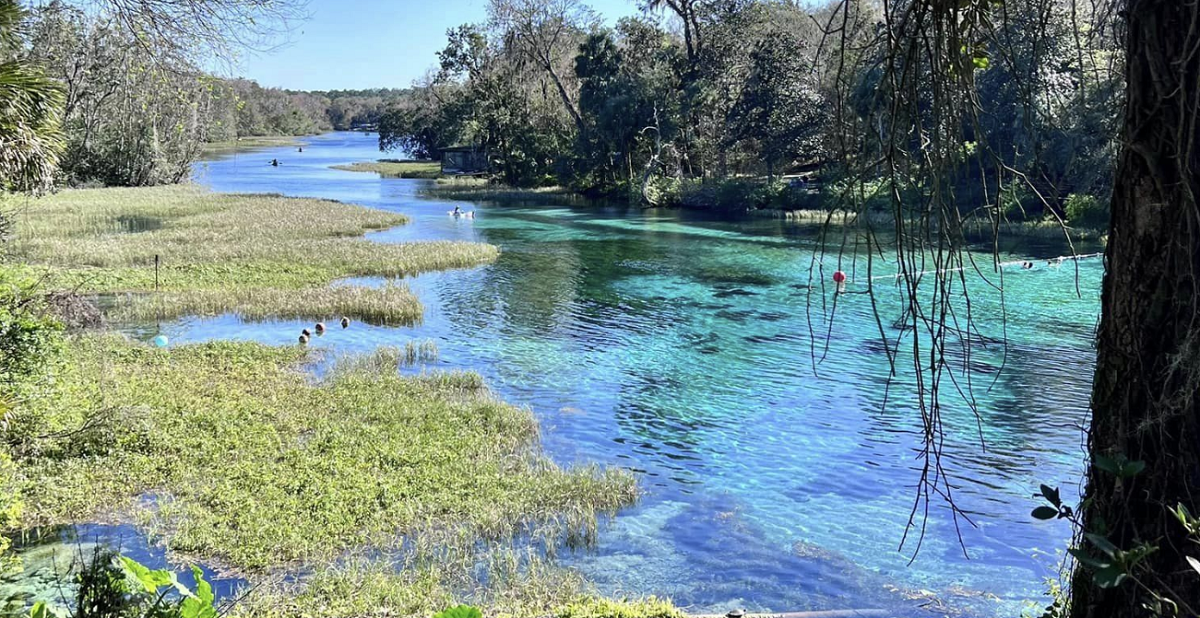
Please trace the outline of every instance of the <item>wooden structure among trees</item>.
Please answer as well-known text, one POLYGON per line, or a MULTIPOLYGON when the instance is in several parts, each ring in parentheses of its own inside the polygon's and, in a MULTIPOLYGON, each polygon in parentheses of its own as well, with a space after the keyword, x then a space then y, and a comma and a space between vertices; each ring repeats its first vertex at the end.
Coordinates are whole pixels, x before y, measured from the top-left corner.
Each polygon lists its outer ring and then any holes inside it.
POLYGON ((460 146, 441 149, 441 173, 446 174, 476 174, 488 172, 488 159, 485 153, 472 146, 460 146))

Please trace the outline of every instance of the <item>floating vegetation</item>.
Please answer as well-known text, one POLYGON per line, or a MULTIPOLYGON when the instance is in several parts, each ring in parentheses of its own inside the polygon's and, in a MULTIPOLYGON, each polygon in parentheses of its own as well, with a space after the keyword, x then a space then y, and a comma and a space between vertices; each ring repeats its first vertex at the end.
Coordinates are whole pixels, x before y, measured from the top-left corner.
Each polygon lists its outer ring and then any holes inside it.
POLYGON ((421 322, 423 306, 405 284, 390 283, 379 287, 347 286, 312 287, 300 290, 265 288, 194 290, 120 297, 114 303, 109 315, 118 320, 170 319, 190 315, 209 316, 233 312, 245 320, 263 320, 272 318, 295 319, 321 319, 342 314, 353 314, 358 319, 369 324, 392 326, 409 326, 421 322))
POLYGON ((435 161, 413 161, 385 160, 370 162, 356 162, 349 164, 332 166, 333 169, 348 171, 378 173, 381 177, 392 178, 427 179, 439 178, 442 174, 440 163, 435 161))
MULTIPOLYGON (((167 352, 112 336, 88 335, 71 338, 54 393, 22 403, 13 411, 15 452, 39 454, 19 459, 25 474, 26 524, 42 525, 90 519, 100 510, 132 513, 173 551, 213 560, 246 573, 278 566, 324 564, 355 548, 474 547, 481 540, 502 542, 524 537, 547 549, 563 542, 583 546, 595 540, 597 517, 634 502, 637 483, 628 472, 600 467, 559 468, 538 452, 538 426, 531 412, 496 401, 476 374, 455 373, 408 377, 362 364, 342 368, 315 385, 297 368, 306 358, 305 348, 222 342, 177 347, 167 352), (47 439, 42 430, 48 427, 60 429, 47 439)), ((408 349, 393 349, 376 355, 376 365, 407 359, 408 349)), ((415 344, 415 354, 431 354, 430 347, 415 344)))
POLYGON ((435 362, 438 357, 438 347, 432 339, 423 340, 406 342, 405 346, 381 346, 366 354, 354 354, 341 357, 335 363, 330 372, 330 376, 338 376, 357 373, 372 375, 395 373, 402 368, 418 364, 435 362))
POLYGON ((122 318, 139 319, 235 311, 250 319, 270 317, 325 318, 343 314, 381 324, 410 324, 420 315, 420 305, 402 285, 380 288, 325 285, 337 279, 356 276, 401 277, 425 271, 473 266, 495 260, 499 251, 491 245, 463 242, 375 243, 362 238, 362 233, 407 223, 405 216, 326 200, 212 193, 192 185, 144 188, 65 191, 32 203, 21 211, 13 244, 16 254, 30 264, 24 268, 45 274, 50 287, 88 292, 160 292, 155 298, 118 303, 122 318))

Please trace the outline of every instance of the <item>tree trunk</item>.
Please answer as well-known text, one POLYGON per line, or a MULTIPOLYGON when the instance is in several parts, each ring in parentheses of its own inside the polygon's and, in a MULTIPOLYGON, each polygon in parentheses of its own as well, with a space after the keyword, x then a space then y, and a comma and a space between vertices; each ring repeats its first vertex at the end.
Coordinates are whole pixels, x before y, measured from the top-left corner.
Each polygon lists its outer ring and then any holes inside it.
POLYGON ((558 92, 567 111, 576 125, 581 136, 586 135, 586 126, 580 114, 560 78, 549 62, 544 62, 543 66, 550 76, 558 92))
MULTIPOLYGON (((1077 568, 1072 585, 1072 618, 1132 618, 1149 615, 1157 594, 1179 603, 1178 615, 1195 616, 1200 609, 1200 575, 1187 564, 1186 556, 1200 557, 1200 547, 1171 512, 1179 503, 1200 514, 1200 302, 1200 213, 1195 196, 1200 189, 1200 164, 1194 144, 1200 139, 1196 109, 1200 96, 1200 64, 1197 3, 1178 0, 1127 0, 1127 96, 1122 146, 1114 189, 1099 330, 1089 446, 1092 462, 1088 472, 1083 531, 1102 535, 1118 548, 1127 551, 1143 543, 1157 547, 1120 586, 1104 588, 1095 581, 1092 568, 1077 568), (1146 463, 1143 471, 1121 478, 1096 466, 1098 458, 1122 457, 1146 463)), ((1080 540, 1080 546, 1097 559, 1109 560, 1094 541, 1080 540)))

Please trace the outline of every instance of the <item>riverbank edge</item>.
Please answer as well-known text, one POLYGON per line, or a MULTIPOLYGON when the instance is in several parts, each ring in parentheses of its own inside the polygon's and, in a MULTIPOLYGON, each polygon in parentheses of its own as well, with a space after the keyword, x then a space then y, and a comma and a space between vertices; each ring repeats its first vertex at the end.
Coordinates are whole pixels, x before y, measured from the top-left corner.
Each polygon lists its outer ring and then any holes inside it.
MULTIPOLYGON (((425 195, 432 198, 446 200, 534 203, 566 203, 570 204, 603 203, 630 203, 611 196, 593 196, 562 187, 525 188, 489 183, 476 179, 459 179, 451 177, 440 177, 434 184, 423 189, 425 195)), ((779 208, 754 208, 719 206, 703 206, 685 203, 672 203, 664 206, 641 206, 645 209, 658 208, 779 219, 800 224, 844 226, 853 224, 868 223, 880 229, 892 226, 896 223, 892 212, 870 211, 864 214, 840 209, 831 210, 810 208, 785 209, 779 208)), ((1000 237, 1062 240, 1069 239, 1073 242, 1105 242, 1107 230, 1062 224, 1053 220, 1033 221, 1009 221, 999 224, 1000 237)), ((964 225, 964 232, 971 238, 991 238, 993 234, 992 221, 978 220, 964 225)))
MULTIPOLYGON (((292 348, 265 346, 260 344, 200 344, 175 348, 170 351, 156 350, 144 344, 139 344, 103 334, 87 333, 80 335, 74 335, 63 345, 69 354, 80 345, 80 337, 109 342, 100 344, 115 353, 115 357, 108 362, 92 364, 103 366, 106 373, 118 370, 121 363, 133 358, 151 358, 155 355, 165 355, 164 359, 174 358, 178 359, 177 354, 185 354, 194 349, 205 350, 202 355, 221 367, 245 362, 247 358, 253 359, 258 355, 265 354, 269 357, 274 354, 283 354, 287 363, 289 372, 296 370, 299 363, 298 357, 293 356, 303 348, 292 348)), ((555 602, 560 604, 552 611, 545 614, 561 616, 565 618, 603 618, 608 617, 619 618, 674 618, 681 614, 668 602, 662 602, 652 598, 632 601, 624 601, 603 599, 580 589, 573 589, 571 600, 560 599, 555 602)), ((113 453, 112 449, 116 449, 116 455, 121 456, 121 444, 125 443, 123 438, 116 437, 109 431, 112 427, 102 430, 100 436, 92 435, 92 431, 96 429, 87 418, 76 418, 74 422, 67 421, 52 423, 58 430, 51 433, 55 436, 66 437, 70 440, 95 438, 103 440, 116 439, 116 444, 110 444, 103 452, 113 453)), ((95 515, 99 512, 110 514, 105 519, 113 520, 114 514, 126 510, 111 504, 104 504, 99 510, 92 508, 68 512, 60 516, 37 516, 36 524, 74 523, 95 519, 95 515)), ((241 614, 257 616, 297 616, 307 614, 301 607, 286 604, 278 605, 274 602, 264 602, 251 605, 241 614), (289 607, 300 611, 285 611, 289 607), (286 609, 280 612, 281 607, 286 609)), ((114 191, 108 196, 115 196, 123 192, 186 191, 194 190, 188 187, 171 187, 167 188, 119 190, 91 190, 90 194, 82 191, 73 193, 76 198, 82 195, 93 197, 100 195, 99 191, 114 191)), ((279 601, 283 599, 299 599, 305 594, 309 595, 306 600, 310 603, 318 601, 309 587, 303 590, 273 591, 279 595, 268 599, 272 601, 279 601)), ((151 377, 151 382, 141 384, 133 390, 139 392, 153 392, 153 387, 159 386, 161 376, 152 375, 169 365, 156 365, 160 370, 140 371, 134 373, 147 374, 151 377)), ((453 399, 464 379, 468 383, 479 384, 479 379, 466 374, 463 378, 454 378, 445 385, 449 388, 445 395, 453 399)), ((266 199, 284 201, 289 201, 299 198, 285 198, 278 196, 243 196, 232 194, 214 194, 208 194, 215 199, 266 199)), ((96 388, 68 389, 76 393, 98 393, 107 389, 118 388, 122 382, 111 380, 111 376, 96 388)), ((213 552, 194 547, 176 548, 176 558, 211 556, 213 552)), ((76 499, 86 499, 104 495, 104 491, 81 490, 79 491, 67 490, 76 499)), ((216 378, 227 374, 222 370, 210 380, 200 380, 205 384, 204 391, 214 393, 227 393, 231 389, 211 388, 216 378)), ((167 517, 159 524, 166 523, 167 527, 158 530, 168 532, 179 529, 179 519, 167 517)), ((586 515, 587 510, 574 507, 563 512, 568 516, 566 521, 574 519, 578 522, 578 516, 586 515)), ((155 432, 152 425, 148 428, 143 425, 138 431, 142 437, 159 433, 167 433, 180 436, 182 432, 155 432)), ((167 491, 159 492, 164 486, 154 485, 148 487, 153 495, 170 498, 173 492, 167 491)), ((392 378, 403 381, 417 380, 422 381, 432 380, 436 382, 441 379, 435 375, 418 378, 401 378, 393 375, 392 378)), ((103 474, 122 474, 121 465, 103 466, 103 474)), ((47 485, 34 483, 27 488, 34 493, 36 497, 37 492, 52 489, 47 485)), ((147 517, 158 517, 161 513, 146 513, 134 519, 143 526, 147 525, 147 517)), ((122 409, 147 411, 145 405, 132 402, 131 406, 117 406, 122 409)), ((103 203, 97 204, 97 200, 85 199, 88 207, 103 212, 103 203)), ((337 611, 322 612, 322 615, 358 615, 362 612, 355 610, 341 613, 337 611)), ((105 489, 128 489, 129 485, 121 482, 106 485, 105 489)), ((79 416, 79 410, 58 410, 64 417, 79 416)), ((141 496, 146 496, 146 492, 140 490, 129 499, 141 504, 141 496)), ((327 200, 303 200, 307 204, 338 204, 327 200)), ((174 392, 169 394, 164 394, 162 401, 174 401, 180 393, 174 392)), ((131 233, 145 234, 154 230, 144 229, 122 230, 131 233)), ((385 585, 377 590, 387 598, 392 594, 385 585)), ((107 224, 101 223, 96 228, 106 233, 112 231, 107 224)), ((535 529, 530 528, 524 532, 532 537, 537 537, 535 529)), ((440 608, 423 608, 422 613, 428 614, 440 608)), ((111 400, 105 400, 104 409, 111 409, 111 400)), ((540 469, 551 465, 548 461, 537 465, 540 469)), ((255 388, 262 388, 262 381, 255 381, 255 388)), ((38 459, 26 459, 22 460, 22 465, 38 459)), ((545 512, 545 509, 528 509, 532 512, 545 512)), ((327 605, 330 599, 324 599, 326 609, 334 609, 327 605)), ((70 474, 82 473, 81 469, 76 468, 70 474)), ((120 520, 131 521, 128 513, 120 520)), ((107 213, 118 218, 124 215, 117 213, 107 213)), ((140 443, 141 437, 130 442, 134 444, 140 443)), ((218 555, 216 562, 219 566, 223 563, 218 555)), ((286 403, 287 397, 275 399, 286 403)), ((159 224, 157 222, 146 226, 152 228, 159 224)), ((65 447, 69 450, 76 447, 69 445, 65 447)), ((558 526, 565 520, 558 519, 558 526)), ((523 413, 532 416, 526 409, 523 413)), ((368 363, 368 367, 379 365, 368 363)), ((63 487, 58 487, 55 491, 61 491, 63 487)), ((583 536, 594 535, 594 531, 583 536)), ((45 403, 45 397, 38 400, 45 403)), ((307 603, 302 606, 311 609, 307 603)), ((379 211, 381 215, 387 215, 383 211, 379 211)), ((497 401, 496 405, 505 406, 497 401)), ((67 361, 66 366, 73 365, 67 361)), ((385 391, 396 391, 392 388, 385 391)), ((368 608, 374 611, 379 608, 368 608)), ((614 513, 616 507, 611 507, 614 513)), ((536 436, 536 429, 532 434, 536 436)), ((233 432, 238 434, 247 432, 233 432)), ((544 607, 538 611, 545 611, 544 607)), ((91 452, 88 447, 85 451, 91 452)))
POLYGON ((382 325, 413 325, 423 316, 420 303, 402 282, 382 286, 331 285, 348 277, 383 277, 393 279, 423 272, 480 266, 498 259, 499 249, 489 244, 451 241, 393 244, 375 243, 363 235, 407 224, 410 220, 401 214, 329 200, 212 192, 192 184, 153 187, 67 190, 35 201, 24 209, 11 245, 14 256, 24 262, 19 268, 41 278, 47 289, 115 295, 107 308, 118 320, 171 319, 189 315, 211 316, 232 311, 248 319, 339 319, 343 316, 382 325))
POLYGON ((439 163, 431 161, 382 159, 374 161, 360 161, 347 164, 339 164, 330 166, 331 169, 364 173, 375 173, 384 178, 427 179, 426 180, 444 178, 439 163))

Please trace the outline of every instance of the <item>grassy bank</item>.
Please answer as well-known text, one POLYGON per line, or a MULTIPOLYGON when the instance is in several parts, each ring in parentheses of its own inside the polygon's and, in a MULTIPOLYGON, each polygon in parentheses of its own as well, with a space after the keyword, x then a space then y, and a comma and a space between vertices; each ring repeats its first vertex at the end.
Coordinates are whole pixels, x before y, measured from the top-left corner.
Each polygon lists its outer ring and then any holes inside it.
POLYGON ((539 557, 562 542, 582 547, 594 540, 598 516, 633 502, 637 492, 629 473, 593 467, 561 469, 538 452, 538 428, 531 412, 495 401, 475 374, 451 373, 402 378, 395 370, 404 355, 393 350, 345 364, 318 383, 297 368, 307 360, 305 349, 242 343, 214 343, 159 350, 110 335, 84 335, 68 339, 52 389, 13 408, 7 438, 19 465, 25 503, 24 523, 34 525, 93 520, 106 513, 140 522, 177 555, 215 562, 256 580, 278 568, 315 572, 299 589, 268 587, 241 611, 257 615, 428 615, 453 599, 481 602, 514 612, 569 602, 585 590, 580 581, 539 557), (486 594, 473 564, 487 564, 486 594), (520 539, 533 540, 529 551, 520 550, 520 539), (376 560, 351 559, 368 553, 376 560))
POLYGON ((239 139, 204 143, 201 153, 205 156, 216 156, 233 153, 238 151, 251 149, 290 146, 301 146, 303 138, 298 136, 246 136, 239 139))
POLYGON ((562 187, 521 188, 490 183, 482 179, 468 178, 440 178, 437 183, 423 189, 423 193, 432 198, 448 200, 541 203, 569 203, 587 201, 582 195, 562 187))
POLYGON ((137 292, 115 305, 118 317, 141 318, 236 312, 250 318, 269 317, 328 318, 343 314, 376 323, 410 324, 419 319, 421 308, 415 297, 401 284, 372 288, 353 286, 327 287, 335 279, 357 276, 398 277, 431 270, 475 266, 495 259, 499 251, 491 245, 457 242, 381 244, 361 238, 364 233, 407 223, 402 215, 324 200, 212 193, 192 185, 146 188, 67 191, 35 201, 11 204, 20 213, 12 249, 33 270, 46 275, 48 287, 94 292, 137 292), (156 286, 155 256, 159 256, 158 294, 149 294, 156 286))
POLYGON ((345 165, 334 165, 333 169, 348 171, 378 173, 381 177, 392 178, 431 179, 441 177, 441 170, 440 163, 433 161, 413 161, 381 160, 372 162, 357 162, 345 165))

